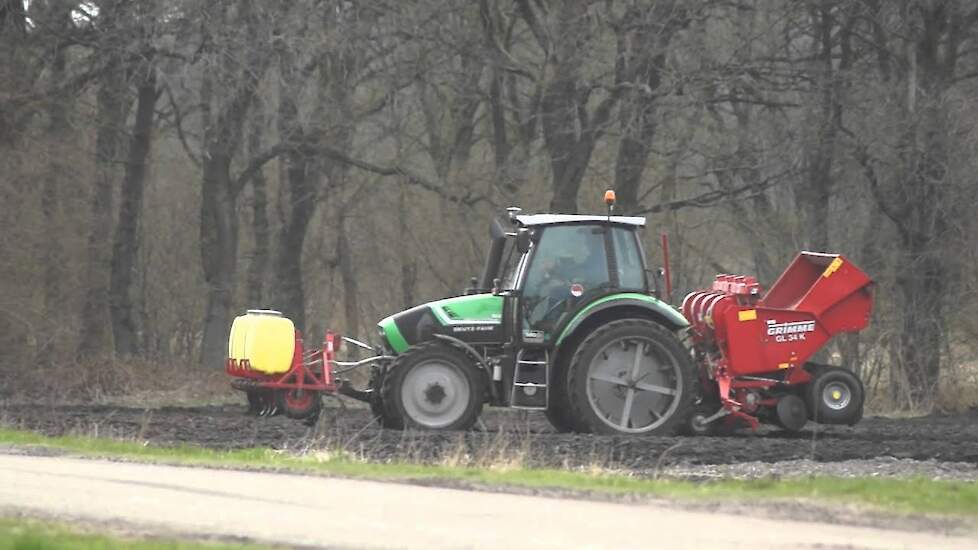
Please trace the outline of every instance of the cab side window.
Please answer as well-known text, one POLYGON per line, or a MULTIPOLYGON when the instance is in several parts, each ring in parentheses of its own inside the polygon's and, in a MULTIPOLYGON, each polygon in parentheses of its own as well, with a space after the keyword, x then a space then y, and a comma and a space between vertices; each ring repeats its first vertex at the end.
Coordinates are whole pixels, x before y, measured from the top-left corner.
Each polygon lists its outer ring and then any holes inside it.
POLYGON ((561 320, 576 297, 572 295, 572 285, 580 285, 581 292, 585 293, 607 287, 610 281, 604 243, 604 227, 567 225, 546 227, 538 243, 526 278, 523 294, 525 329, 536 331, 550 332, 561 320))
POLYGON ((620 288, 628 290, 642 290, 646 287, 644 267, 636 234, 632 230, 616 227, 612 232, 620 288))

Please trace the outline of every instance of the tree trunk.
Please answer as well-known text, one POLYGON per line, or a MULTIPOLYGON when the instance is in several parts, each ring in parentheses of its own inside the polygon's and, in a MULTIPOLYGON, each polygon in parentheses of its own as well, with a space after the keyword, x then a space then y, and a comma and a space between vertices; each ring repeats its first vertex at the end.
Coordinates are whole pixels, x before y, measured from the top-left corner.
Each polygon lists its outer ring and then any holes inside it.
MULTIPOLYGON (((49 120, 46 137, 53 146, 48 150, 47 169, 41 188, 40 206, 45 225, 44 229, 46 241, 42 254, 43 270, 42 281, 45 317, 55 322, 58 318, 62 317, 64 305, 63 297, 65 255, 61 241, 64 221, 60 211, 59 187, 67 183, 63 144, 67 143, 70 129, 67 117, 67 98, 59 95, 50 100, 48 107, 49 120)), ((64 77, 66 61, 64 49, 58 47, 52 65, 52 81, 59 84, 64 77)))
MULTIPOLYGON (((944 307, 945 294, 948 271, 934 250, 918 250, 918 260, 909 264, 898 279, 898 285, 903 299, 902 334, 898 344, 899 370, 902 374, 901 379, 909 385, 905 390, 897 393, 904 405, 914 409, 927 408, 932 405, 938 386, 946 321, 944 307)), ((912 248, 921 248, 915 244, 912 248)))
POLYGON ((952 269, 944 243, 954 240, 948 220, 961 219, 954 214, 959 209, 951 192, 953 185, 948 181, 945 134, 948 123, 940 98, 932 95, 921 109, 913 111, 912 135, 907 144, 912 150, 906 153, 904 168, 905 184, 896 196, 902 203, 903 210, 901 240, 905 269, 900 270, 897 280, 903 299, 903 324, 899 347, 899 368, 909 386, 903 394, 908 401, 903 404, 914 408, 931 406, 937 391, 946 326, 944 305, 952 269))
POLYGON ((357 338, 360 324, 358 297, 358 283, 353 265, 354 261, 346 229, 346 220, 341 211, 337 225, 337 256, 343 289, 345 332, 353 338, 357 338))
POLYGON ((231 159, 227 152, 216 150, 205 158, 203 170, 200 237, 201 260, 207 289, 201 357, 201 365, 208 368, 222 366, 225 358, 232 304, 232 294, 235 278, 237 251, 237 223, 235 197, 231 194, 229 168, 231 159))
POLYGON ((851 23, 840 19, 846 15, 840 7, 835 14, 832 6, 823 3, 811 9, 811 16, 817 38, 813 54, 816 60, 813 76, 817 101, 817 107, 811 125, 815 127, 814 142, 806 149, 807 176, 798 183, 795 190, 796 201, 801 222, 799 226, 799 244, 807 250, 824 251, 829 250, 830 200, 833 189, 833 172, 838 134, 842 123, 843 106, 842 101, 844 71, 848 70, 851 64, 850 30, 851 23), (839 37, 841 53, 838 57, 838 69, 833 65, 836 61, 834 35, 839 37))
POLYGON ((892 86, 893 104, 902 105, 899 113, 904 130, 896 147, 898 157, 897 176, 893 185, 879 179, 871 165, 862 160, 875 199, 881 210, 895 224, 900 236, 900 267, 897 283, 902 300, 902 328, 895 346, 893 379, 905 381, 909 387, 897 393, 899 404, 913 408, 926 408, 932 405, 937 392, 947 331, 945 301, 958 294, 953 285, 958 278, 958 250, 970 244, 963 233, 961 221, 974 215, 969 209, 970 189, 953 179, 956 175, 949 168, 951 154, 949 147, 959 129, 951 109, 950 90, 954 82, 957 57, 966 43, 966 37, 978 20, 975 10, 968 18, 963 16, 960 3, 924 3, 916 9, 901 13, 908 32, 895 41, 903 44, 906 62, 900 69, 901 86, 892 86))
POLYGON ((204 368, 222 367, 226 356, 234 286, 236 278, 238 237, 237 200, 242 181, 231 179, 230 170, 232 158, 241 143, 243 123, 248 116, 255 101, 260 82, 272 58, 267 54, 268 44, 260 41, 259 25, 262 15, 254 12, 255 4, 249 0, 238 4, 237 18, 242 21, 252 39, 245 54, 246 62, 241 69, 226 67, 220 54, 211 56, 214 71, 204 75, 200 90, 204 136, 203 167, 200 218, 200 253, 206 288, 206 301, 200 364, 204 368), (213 103, 219 107, 214 117, 213 103), (216 75, 224 78, 217 82, 216 75))
POLYGON ((113 183, 116 179, 120 143, 126 116, 125 86, 123 71, 118 62, 113 62, 105 74, 97 95, 96 173, 91 203, 91 222, 88 240, 88 258, 84 278, 85 290, 82 310, 79 355, 88 355, 111 350, 111 322, 109 312, 109 279, 111 259, 110 240, 113 222, 113 183))
POLYGON ((157 96, 155 66, 149 65, 140 69, 146 73, 138 88, 136 110, 120 196, 119 215, 114 235, 110 282, 110 305, 115 352, 121 355, 138 354, 139 346, 133 300, 133 278, 137 270, 140 239, 140 224, 148 158, 150 153, 154 118, 154 112, 157 96))
POLYGON ((652 142, 657 128, 656 105, 653 101, 646 102, 636 101, 627 109, 622 109, 622 135, 619 145, 615 168, 615 186, 619 209, 622 213, 627 214, 638 210, 639 196, 642 179, 652 146, 652 142))
MULTIPOLYGON (((270 234, 268 216, 267 183, 263 170, 258 170, 251 179, 250 183, 252 191, 252 225, 254 246, 248 272, 247 290, 248 304, 253 307, 264 307, 264 283, 268 265, 269 251, 269 238, 270 234)), ((249 157, 253 158, 260 153, 261 146, 261 136, 264 129, 264 117, 260 112, 253 117, 248 139, 249 157)))
MULTIPOLYGON (((562 37, 556 42, 554 54, 548 60, 551 77, 544 87, 540 104, 540 117, 545 143, 551 166, 552 196, 550 211, 557 213, 577 214, 577 196, 596 143, 603 135, 620 93, 618 85, 591 113, 587 109, 588 98, 579 92, 580 72, 589 29, 586 3, 572 2, 557 11, 556 35, 562 37)), ((523 9, 527 9, 528 3, 522 2, 523 9)))
POLYGON ((575 74, 565 67, 559 67, 556 79, 547 89, 543 97, 541 119, 548 154, 550 158, 552 198, 549 211, 556 213, 576 214, 578 209, 578 193, 595 144, 594 131, 581 131, 576 98, 575 74))
POLYGON ((302 252, 307 229, 316 207, 315 186, 309 181, 316 177, 311 172, 308 161, 302 153, 290 152, 285 155, 288 191, 288 218, 280 230, 275 262, 273 266, 276 296, 275 307, 292 319, 300 330, 305 330, 305 304, 302 271, 302 252))
POLYGON ((275 307, 292 320, 300 331, 305 331, 305 304, 302 271, 302 252, 308 226, 316 207, 316 189, 313 181, 316 177, 306 150, 304 129, 299 116, 299 100, 304 82, 296 68, 292 53, 286 44, 280 42, 277 46, 278 54, 278 68, 282 76, 279 88, 278 128, 282 141, 292 146, 280 160, 284 166, 286 193, 286 203, 282 208, 287 213, 279 232, 277 248, 273 265, 273 279, 275 283, 275 307))
MULTIPOLYGON (((417 276, 417 261, 413 255, 405 252, 399 255, 400 261, 400 283, 403 309, 407 309, 416 305, 415 291, 417 276)), ((398 196, 398 219, 399 235, 405 235, 410 234, 409 210, 406 204, 406 183, 401 183, 398 196)))
POLYGON ((645 12, 635 9, 627 11, 626 19, 639 22, 636 29, 626 42, 632 46, 620 48, 625 65, 626 80, 644 85, 634 87, 627 92, 618 118, 622 133, 615 165, 615 186, 620 211, 626 214, 639 210, 639 193, 658 124, 658 102, 657 95, 662 84, 662 74, 666 61, 666 53, 672 40, 673 33, 684 24, 683 10, 678 8, 671 2, 660 2, 645 12))

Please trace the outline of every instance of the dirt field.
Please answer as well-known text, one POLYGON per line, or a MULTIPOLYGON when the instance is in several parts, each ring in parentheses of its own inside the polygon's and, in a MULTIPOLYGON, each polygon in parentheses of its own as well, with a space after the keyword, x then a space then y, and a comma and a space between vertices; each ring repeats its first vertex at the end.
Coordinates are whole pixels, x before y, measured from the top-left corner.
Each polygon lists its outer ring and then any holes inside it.
MULTIPOLYGON (((930 464, 930 470, 941 464, 954 464, 955 478, 978 478, 978 410, 964 415, 897 419, 869 417, 854 427, 809 425, 802 433, 788 434, 765 428, 755 435, 748 431, 725 437, 695 438, 594 436, 554 433, 542 414, 489 409, 483 414, 483 430, 465 433, 425 433, 382 430, 372 423, 370 413, 362 408, 326 408, 319 424, 313 430, 284 417, 258 418, 245 415, 243 406, 144 409, 97 406, 56 406, 10 405, 0 407, 0 423, 52 435, 74 434, 133 438, 160 444, 186 443, 222 449, 262 446, 279 449, 340 448, 367 460, 405 460, 435 463, 491 465, 508 462, 525 466, 564 467, 594 467, 628 470, 645 475, 677 467, 693 478, 700 472, 723 472, 747 463, 752 471, 774 463, 793 464, 792 469, 814 470, 837 463, 869 462, 884 466, 891 462, 930 464)), ((927 468, 919 474, 931 476, 927 468)), ((767 473, 779 475, 777 468, 767 473)))

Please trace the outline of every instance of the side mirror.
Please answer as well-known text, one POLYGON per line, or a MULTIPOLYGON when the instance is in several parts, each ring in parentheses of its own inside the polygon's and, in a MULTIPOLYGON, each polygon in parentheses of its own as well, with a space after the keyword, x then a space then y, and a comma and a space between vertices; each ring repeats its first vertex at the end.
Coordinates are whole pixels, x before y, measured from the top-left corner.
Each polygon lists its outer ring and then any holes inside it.
POLYGON ((529 251, 531 244, 531 238, 530 231, 524 228, 519 230, 516 237, 516 245, 517 249, 521 254, 525 254, 529 251))

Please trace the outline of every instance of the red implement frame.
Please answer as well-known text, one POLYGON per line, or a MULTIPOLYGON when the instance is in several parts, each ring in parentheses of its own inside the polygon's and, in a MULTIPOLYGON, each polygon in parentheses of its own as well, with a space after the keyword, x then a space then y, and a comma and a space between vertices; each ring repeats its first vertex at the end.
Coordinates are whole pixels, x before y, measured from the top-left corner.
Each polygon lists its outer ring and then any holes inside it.
POLYGON ((750 276, 718 275, 710 289, 690 293, 683 301, 682 312, 692 326, 693 340, 702 349, 708 350, 705 357, 708 380, 715 380, 721 403, 735 417, 742 418, 756 428, 758 421, 752 414, 759 406, 770 405, 764 401, 748 402, 749 390, 763 390, 779 385, 798 385, 811 381, 811 375, 803 368, 805 363, 838 332, 858 332, 867 326, 872 308, 871 278, 841 255, 801 252, 762 298, 758 281, 750 276))
POLYGON ((292 390, 290 389, 317 391, 332 394, 338 392, 333 373, 333 363, 340 340, 338 336, 332 332, 327 332, 321 349, 305 353, 301 333, 295 330, 295 348, 291 368, 283 374, 269 374, 253 370, 247 360, 227 359, 225 369, 229 376, 253 380, 257 388, 292 390))

